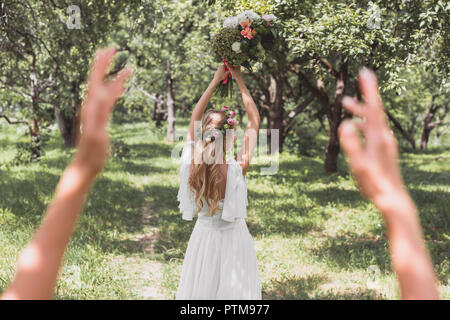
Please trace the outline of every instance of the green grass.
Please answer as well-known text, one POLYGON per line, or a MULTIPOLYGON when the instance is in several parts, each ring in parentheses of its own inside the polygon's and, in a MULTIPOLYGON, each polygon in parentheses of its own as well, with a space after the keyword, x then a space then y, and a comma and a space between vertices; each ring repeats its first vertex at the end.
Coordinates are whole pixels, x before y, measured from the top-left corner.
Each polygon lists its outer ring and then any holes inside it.
MULTIPOLYGON (((391 268, 386 232, 381 218, 374 207, 360 196, 342 157, 339 172, 331 175, 324 173, 321 158, 299 157, 285 153, 280 156, 280 169, 277 175, 264 176, 259 173, 264 164, 253 164, 248 174, 249 199, 248 224, 255 241, 263 285, 263 299, 399 299, 397 282, 391 268)), ((90 194, 78 227, 66 255, 56 295, 57 299, 171 299, 175 297, 184 254, 194 223, 182 221, 176 198, 178 187, 178 164, 169 158, 174 145, 164 142, 164 130, 155 128, 149 123, 112 125, 112 141, 122 140, 131 150, 128 157, 121 159, 111 159, 90 194)), ((65 150, 57 131, 53 132, 41 163, 11 167, 5 166, 15 155, 15 143, 27 140, 21 127, 0 126, 0 288, 5 288, 12 278, 17 255, 28 241, 40 222, 61 174, 73 155, 73 151, 65 150)), ((442 298, 450 299, 450 227, 449 202, 450 196, 450 151, 435 149, 422 154, 402 153, 402 168, 407 187, 418 206, 425 236, 439 280, 442 298)), ((187 121, 180 124, 185 129, 187 121)))

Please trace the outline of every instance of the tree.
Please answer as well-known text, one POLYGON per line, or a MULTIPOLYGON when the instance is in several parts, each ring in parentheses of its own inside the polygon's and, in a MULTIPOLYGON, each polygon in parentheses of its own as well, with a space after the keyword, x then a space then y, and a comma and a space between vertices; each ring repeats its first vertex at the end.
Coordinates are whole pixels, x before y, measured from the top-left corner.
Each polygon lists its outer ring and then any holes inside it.
POLYGON ((423 150, 427 148, 429 138, 432 130, 443 124, 449 111, 450 94, 446 84, 447 80, 442 78, 439 72, 435 69, 427 69, 422 65, 412 65, 405 70, 402 77, 408 80, 401 92, 393 92, 385 96, 386 106, 386 110, 389 120, 392 122, 394 129, 404 141, 408 142, 413 150, 417 150, 417 142, 420 138, 420 149, 423 150))
POLYGON ((17 1, 2 1, 2 44, 0 53, 3 61, 0 76, 3 85, 2 89, 14 95, 15 104, 21 107, 23 115, 29 119, 32 139, 39 140, 39 126, 45 119, 52 120, 55 111, 61 133, 67 147, 74 147, 78 130, 79 126, 79 114, 83 93, 83 84, 90 66, 90 60, 95 50, 106 43, 108 36, 118 24, 120 14, 124 14, 132 5, 126 2, 115 0, 107 1, 83 1, 76 7, 71 6, 71 1, 42 1, 15 0, 17 1))
MULTIPOLYGON (((19 122, 28 124, 31 142, 31 153, 30 158, 39 160, 41 153, 40 140, 41 142, 40 126, 42 122, 49 120, 51 112, 45 96, 53 82, 55 67, 50 64, 44 64, 42 57, 43 53, 47 54, 48 59, 52 58, 50 51, 44 40, 47 34, 43 32, 39 23, 35 18, 39 16, 39 11, 35 4, 31 4, 26 1, 2 1, 1 6, 0 33, 2 34, 0 52, 0 85, 0 93, 7 97, 5 107, 11 109, 10 112, 22 118, 19 122)), ((2 117, 8 120, 7 114, 2 117)))

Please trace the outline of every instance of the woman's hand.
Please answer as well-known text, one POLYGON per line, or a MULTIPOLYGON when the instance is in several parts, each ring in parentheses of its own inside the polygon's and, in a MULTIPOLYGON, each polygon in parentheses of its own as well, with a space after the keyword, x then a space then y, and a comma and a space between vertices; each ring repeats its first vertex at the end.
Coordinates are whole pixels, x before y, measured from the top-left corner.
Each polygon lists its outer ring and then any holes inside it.
POLYGON ((226 71, 226 69, 224 65, 222 65, 218 67, 217 71, 216 71, 214 76, 213 81, 215 84, 218 84, 224 80, 229 77, 230 72, 228 71, 226 71))
POLYGON ((398 163, 398 148, 392 132, 387 123, 382 103, 379 94, 377 80, 375 74, 367 69, 363 69, 359 75, 359 85, 365 100, 363 104, 354 99, 345 96, 342 106, 358 117, 362 118, 363 122, 357 124, 349 120, 344 121, 340 128, 340 135, 341 143, 348 157, 350 166, 363 194, 373 201, 379 208, 390 204, 401 193, 405 193, 398 163), (359 130, 364 137, 365 142, 364 146, 360 143, 359 130))
POLYGON ((125 89, 125 84, 127 80, 132 74, 132 70, 128 68, 124 69, 114 80, 106 81, 105 79, 108 69, 112 62, 116 53, 116 49, 110 48, 98 52, 94 61, 88 83, 87 96, 83 106, 81 118, 82 130, 78 150, 75 161, 87 170, 90 175, 95 176, 102 170, 107 158, 109 150, 109 138, 106 127, 116 102, 123 93, 125 89))
POLYGON ((228 67, 233 77, 237 80, 241 80, 242 78, 241 70, 241 66, 233 66, 229 64, 227 64, 228 67))

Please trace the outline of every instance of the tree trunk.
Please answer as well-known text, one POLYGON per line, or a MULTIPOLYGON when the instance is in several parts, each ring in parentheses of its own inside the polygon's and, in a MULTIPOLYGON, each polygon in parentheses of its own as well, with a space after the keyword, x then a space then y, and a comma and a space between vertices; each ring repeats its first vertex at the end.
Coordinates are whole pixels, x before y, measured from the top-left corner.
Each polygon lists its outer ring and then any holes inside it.
POLYGON ((428 145, 429 138, 432 128, 428 127, 429 126, 424 125, 422 134, 421 138, 420 149, 423 150, 427 149, 427 145, 428 145))
POLYGON ((334 97, 334 104, 327 107, 327 116, 330 130, 328 144, 326 150, 325 160, 324 167, 326 172, 337 172, 337 166, 338 156, 340 152, 340 147, 338 133, 338 129, 340 124, 342 120, 342 100, 344 96, 344 91, 348 76, 347 71, 347 63, 343 62, 339 72, 337 81, 336 85, 336 89, 334 97))
POLYGON ((283 126, 284 108, 283 89, 284 85, 282 75, 275 78, 272 74, 270 80, 269 93, 270 109, 267 114, 268 124, 268 141, 271 155, 277 152, 282 152, 283 148, 284 139, 283 132, 284 134, 283 126), (278 130, 278 141, 272 141, 272 134, 271 130, 278 130))
POLYGON ((158 94, 156 94, 156 99, 154 103, 153 119, 156 123, 157 128, 162 126, 162 121, 166 120, 165 119, 166 113, 163 108, 163 105, 164 103, 162 95, 158 94))
POLYGON ((434 102, 434 95, 432 98, 431 104, 427 111, 423 124, 423 128, 421 138, 420 147, 421 151, 426 149, 428 144, 429 138, 431 132, 434 127, 430 124, 435 115, 438 108, 435 107, 434 102))
POLYGON ((326 172, 337 172, 337 164, 338 156, 340 152, 340 148, 338 135, 338 131, 339 123, 337 122, 330 122, 330 132, 328 143, 326 150, 326 154, 325 158, 324 167, 326 172))
POLYGON ((171 74, 171 63, 169 59, 167 62, 167 96, 168 118, 168 124, 167 137, 168 141, 173 142, 175 139, 175 121, 176 123, 175 114, 175 109, 173 93, 173 80, 171 74))
POLYGON ((269 149, 271 154, 278 152, 282 152, 283 148, 284 139, 282 123, 283 121, 283 115, 281 111, 278 106, 273 105, 271 110, 268 113, 268 137, 269 149), (272 143, 272 134, 271 130, 278 130, 279 134, 278 135, 278 142, 274 141, 272 143), (271 144, 274 143, 274 145, 271 144))
POLYGON ((38 119, 32 119, 29 129, 30 130, 31 142, 31 150, 30 159, 32 162, 39 161, 41 156, 41 140, 39 124, 37 120, 38 119))
POLYGON ((64 140, 64 144, 66 148, 73 148, 76 146, 79 128, 79 107, 73 116, 66 116, 62 111, 58 110, 57 113, 58 127, 59 125, 60 132, 64 140))

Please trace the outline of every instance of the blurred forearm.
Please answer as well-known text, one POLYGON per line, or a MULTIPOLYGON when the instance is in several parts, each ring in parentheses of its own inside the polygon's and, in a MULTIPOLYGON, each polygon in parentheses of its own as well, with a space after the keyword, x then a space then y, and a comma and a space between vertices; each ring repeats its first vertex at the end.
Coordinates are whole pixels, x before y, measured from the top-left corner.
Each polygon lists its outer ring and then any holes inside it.
POLYGON ((430 256, 425 247, 421 228, 416 208, 414 203, 411 199, 405 189, 397 193, 393 193, 383 199, 379 199, 376 203, 385 219, 386 223, 392 258, 392 262, 394 270, 397 274, 403 299, 439 299, 438 291, 430 256))
POLYGON ((26 247, 19 256, 16 276, 9 288, 2 297, 2 299, 51 299, 53 295, 53 289, 57 279, 61 261, 74 229, 79 215, 82 209, 85 198, 96 176, 76 160, 66 169, 60 181, 53 201, 47 211, 41 226, 30 243, 26 247))

